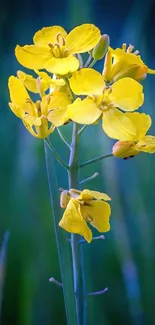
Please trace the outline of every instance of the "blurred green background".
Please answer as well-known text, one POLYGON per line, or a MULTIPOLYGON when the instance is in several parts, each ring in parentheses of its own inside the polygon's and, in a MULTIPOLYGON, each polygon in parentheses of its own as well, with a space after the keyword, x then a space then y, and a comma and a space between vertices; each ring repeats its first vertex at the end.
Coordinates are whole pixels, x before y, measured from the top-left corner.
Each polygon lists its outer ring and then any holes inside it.
MULTIPOLYGON (((20 1, 2 0, 0 8, 0 119, 0 236, 1 243, 6 230, 11 231, 8 245, 5 278, 1 316, 1 325, 66 325, 63 297, 61 288, 57 287, 48 280, 52 275, 60 281, 60 275, 56 245, 53 226, 46 171, 43 142, 32 137, 24 128, 20 120, 13 115, 8 106, 9 98, 7 84, 8 77, 21 68, 14 56, 14 49, 16 45, 31 44, 33 34, 42 27, 56 24, 61 25, 68 30, 79 24, 88 22, 96 24, 102 32, 110 35, 112 47, 120 46, 124 42, 134 44, 140 51, 144 61, 151 68, 155 67, 155 47, 154 38, 155 22, 154 18, 155 4, 153 0, 117 0, 76 0, 54 1, 35 0, 20 1)), ((155 319, 155 212, 155 155, 142 154, 130 160, 122 160, 111 158, 82 169, 81 178, 87 177, 98 171, 100 176, 87 184, 89 188, 106 192, 112 197, 111 231, 106 234, 106 241, 95 241, 90 245, 84 245, 84 260, 88 293, 109 287, 109 291, 104 295, 89 298, 87 307, 88 325, 100 324, 107 325, 155 325, 155 319)), ((81 139, 80 156, 82 160, 89 159, 101 154, 110 152, 113 142, 104 135, 100 125, 92 126, 86 130, 81 139)), ((143 109, 152 116, 154 123, 149 134, 155 134, 155 76, 149 76, 143 83, 145 87, 145 104, 143 109)), ((67 159, 65 148, 61 146, 58 136, 55 133, 52 137, 56 147, 63 157, 67 159)), ((58 167, 60 186, 67 187, 67 177, 64 171, 58 167)), ((0 258, 0 276, 2 272, 2 262, 0 258)), ((100 63, 97 68, 101 71, 102 67, 100 63)), ((0 277, 0 288, 3 277, 0 277)))

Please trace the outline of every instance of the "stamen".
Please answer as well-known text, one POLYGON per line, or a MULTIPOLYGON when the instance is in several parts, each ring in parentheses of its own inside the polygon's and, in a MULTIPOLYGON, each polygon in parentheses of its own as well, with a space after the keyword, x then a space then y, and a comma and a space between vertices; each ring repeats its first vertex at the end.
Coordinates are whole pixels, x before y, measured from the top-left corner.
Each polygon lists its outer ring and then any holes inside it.
POLYGON ((137 50, 132 54, 138 55, 139 53, 139 51, 137 50))
POLYGON ((66 48, 64 51, 64 57, 67 57, 69 54, 69 50, 66 48))
POLYGON ((54 49, 54 45, 52 43, 48 42, 48 46, 52 49, 54 49))
POLYGON ((129 47, 128 47, 126 52, 129 53, 131 53, 134 48, 134 46, 130 44, 129 47))
POLYGON ((62 44, 60 45, 65 46, 66 40, 65 42, 65 38, 61 35, 60 31, 56 36, 56 39, 59 44, 61 41, 62 44))
POLYGON ((124 43, 122 44, 122 48, 125 52, 126 51, 127 45, 128 44, 124 43))

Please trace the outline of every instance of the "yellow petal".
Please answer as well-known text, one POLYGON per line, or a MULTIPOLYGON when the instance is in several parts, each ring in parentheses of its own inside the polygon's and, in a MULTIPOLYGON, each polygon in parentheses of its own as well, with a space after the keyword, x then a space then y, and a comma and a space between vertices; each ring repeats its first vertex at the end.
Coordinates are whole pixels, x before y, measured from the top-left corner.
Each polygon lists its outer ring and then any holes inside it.
POLYGON ((56 108, 58 109, 51 110, 48 115, 48 119, 54 126, 58 127, 64 124, 65 124, 65 122, 69 119, 67 114, 66 111, 68 109, 64 108, 56 108))
POLYGON ((84 190, 83 190, 78 198, 78 200, 90 200, 94 199, 107 201, 112 199, 105 193, 101 193, 97 191, 93 191, 86 189, 84 190))
MULTIPOLYGON (((67 93, 59 92, 56 91, 50 94, 50 101, 48 105, 48 116, 48 120, 56 126, 58 126, 62 125, 69 119, 67 113, 67 105, 71 103, 71 99, 68 95, 67 93)), ((42 113, 46 115, 47 113, 42 113)))
POLYGON ((21 110, 21 106, 13 104, 9 102, 9 106, 12 111, 18 118, 22 118, 23 111, 21 110))
POLYGON ((31 75, 27 74, 24 72, 19 70, 18 72, 17 70, 17 75, 18 77, 22 82, 25 87, 30 91, 36 93, 38 93, 38 91, 36 83, 36 79, 31 75))
POLYGON ((150 153, 155 153, 155 137, 153 136, 147 135, 149 136, 146 136, 142 139, 144 140, 139 141, 136 146, 137 149, 143 152, 150 153))
POLYGON ((29 114, 25 114, 23 118, 23 121, 24 119, 25 123, 31 125, 29 126, 35 125, 36 126, 40 126, 42 123, 41 119, 39 116, 38 118, 33 116, 29 114))
POLYGON ((34 136, 37 138, 38 138, 38 134, 33 130, 32 126, 31 126, 27 123, 25 122, 27 121, 22 120, 24 125, 29 132, 34 136))
POLYGON ((49 48, 46 46, 42 46, 30 45, 26 45, 22 47, 21 47, 18 45, 17 44, 15 51, 15 53, 16 57, 20 64, 27 68, 32 69, 44 69, 47 62, 52 56, 50 52, 50 48, 49 48))
POLYGON ((79 98, 77 98, 74 102, 74 103, 68 106, 68 110, 67 113, 70 119, 80 124, 91 124, 95 122, 100 116, 101 115, 101 111, 100 110, 92 99, 87 98, 83 100, 82 100, 79 98))
POLYGON ((10 94, 10 98, 12 102, 13 103, 17 105, 21 105, 25 104, 26 100, 30 98, 27 91, 26 90, 21 80, 20 81, 17 77, 11 76, 10 77, 8 83, 9 90, 10 94))
POLYGON ((112 91, 110 95, 109 94, 109 98, 116 106, 125 111, 133 111, 137 109, 142 105, 144 100, 143 89, 142 85, 133 79, 131 78, 124 78, 115 82, 112 86, 112 91))
POLYGON ((99 41, 101 36, 100 31, 97 27, 92 24, 84 24, 80 26, 78 26, 71 31, 67 36, 66 41, 66 46, 69 50, 70 52, 75 53, 83 53, 89 51, 93 48, 95 47, 95 46, 99 41))
POLYGON ((59 37, 57 40, 57 35, 60 34, 61 34, 61 36, 65 38, 67 35, 66 31, 60 26, 52 26, 48 27, 45 27, 40 30, 36 32, 33 38, 33 40, 35 44, 40 46, 45 45, 49 44, 47 43, 51 43, 54 44, 59 42, 57 41, 61 38, 59 37))
POLYGON ((86 205, 82 206, 81 204, 81 212, 83 216, 84 216, 86 220, 90 220, 91 225, 95 228, 100 232, 106 232, 110 230, 109 217, 110 219, 111 210, 110 205, 106 202, 98 200, 94 200, 96 201, 91 201, 90 205, 86 205))
POLYGON ((125 114, 130 120, 135 128, 136 132, 135 140, 136 139, 143 139, 145 135, 150 127, 152 122, 150 116, 144 113, 132 112, 134 113, 127 113, 125 114))
POLYGON ((69 95, 68 94, 64 92, 55 91, 48 96, 50 96, 49 109, 50 110, 60 108, 67 108, 67 106, 71 103, 71 99, 69 95))
POLYGON ((112 109, 105 111, 103 114, 103 123, 102 125, 105 132, 110 138, 117 139, 123 141, 132 141, 135 139, 136 135, 136 130, 132 123, 132 122, 128 117, 127 118, 125 113, 123 113, 116 109, 112 109))
POLYGON ((132 157, 140 153, 140 151, 135 147, 134 142, 130 141, 119 141, 117 142, 116 142, 112 149, 112 151, 113 155, 119 158, 125 158, 132 157))
POLYGON ((87 225, 81 214, 79 204, 76 200, 72 199, 69 202, 65 211, 62 218, 59 223, 59 226, 63 228, 67 231, 71 233, 74 233, 82 235, 86 240, 86 241, 91 242, 92 238, 92 233, 88 226, 87 225))
POLYGON ((70 79, 70 86, 73 92, 77 95, 93 95, 93 94, 97 95, 101 95, 103 90, 105 86, 104 77, 97 71, 93 69, 89 68, 84 68, 80 70, 73 73, 73 75, 70 79))
POLYGON ((69 73, 77 70, 79 66, 79 62, 77 58, 72 55, 67 56, 69 57, 61 58, 54 58, 54 57, 47 61, 46 66, 45 64, 45 69, 50 72, 54 74, 65 75, 69 73))

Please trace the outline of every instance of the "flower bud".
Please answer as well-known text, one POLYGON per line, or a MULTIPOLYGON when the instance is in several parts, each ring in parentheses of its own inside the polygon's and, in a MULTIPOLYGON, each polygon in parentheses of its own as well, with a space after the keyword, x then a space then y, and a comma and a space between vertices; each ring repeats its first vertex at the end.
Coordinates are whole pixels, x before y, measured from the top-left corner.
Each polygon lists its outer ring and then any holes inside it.
POLYGON ((132 157, 138 154, 140 152, 133 146, 135 146, 134 142, 128 141, 117 141, 113 147, 112 150, 113 155, 119 158, 125 158, 132 157))
POLYGON ((100 39, 100 40, 93 50, 92 55, 92 57, 96 60, 98 60, 102 59, 105 55, 108 49, 110 41, 109 36, 107 34, 103 34, 100 39))
POLYGON ((134 79, 138 81, 142 80, 146 78, 148 69, 146 65, 141 66, 134 64, 130 66, 125 69, 123 69, 116 74, 113 78, 114 81, 116 81, 120 79, 125 77, 129 77, 134 79))
POLYGON ((66 208, 69 201, 69 197, 68 192, 67 190, 62 190, 60 197, 60 207, 62 208, 66 208))

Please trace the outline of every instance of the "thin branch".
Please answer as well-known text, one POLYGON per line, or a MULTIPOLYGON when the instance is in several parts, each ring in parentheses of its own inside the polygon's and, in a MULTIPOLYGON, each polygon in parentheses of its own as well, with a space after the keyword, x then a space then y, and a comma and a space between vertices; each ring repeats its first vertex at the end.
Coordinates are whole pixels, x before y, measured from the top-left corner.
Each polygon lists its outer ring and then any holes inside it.
POLYGON ((87 297, 97 295, 101 295, 107 292, 108 290, 107 286, 106 288, 100 291, 94 292, 87 294, 87 297))
POLYGON ((80 185, 93 179, 97 177, 99 174, 98 172, 95 172, 93 175, 85 179, 80 182, 80 185))
POLYGON ((63 161, 54 148, 50 142, 49 139, 46 138, 45 141, 47 145, 52 152, 56 159, 64 168, 68 170, 69 168, 69 166, 63 161))
MULTIPOLYGON (((100 240, 101 238, 101 240, 105 239, 104 235, 100 235, 102 236, 93 237, 92 240, 100 240)), ((84 244, 88 242, 84 239, 81 239, 79 242, 79 244, 84 244)))
POLYGON ((84 63, 84 68, 88 67, 90 63, 92 58, 91 54, 89 54, 88 58, 85 64, 84 63))
POLYGON ((94 66, 97 61, 94 59, 90 64, 88 67, 90 68, 94 66))
POLYGON ((52 277, 48 280, 51 282, 55 284, 60 287, 63 287, 62 283, 58 281, 53 277, 52 277))
POLYGON ((59 135, 62 140, 69 148, 70 149, 71 148, 70 145, 67 140, 58 127, 57 126, 57 131, 59 135))
POLYGON ((80 130, 78 132, 78 137, 80 137, 84 131, 88 126, 89 125, 85 125, 83 126, 82 126, 80 130))
POLYGON ((84 162, 80 164, 80 168, 82 168, 86 166, 94 163, 99 161, 113 156, 113 154, 111 153, 108 154, 99 156, 90 160, 84 162))

